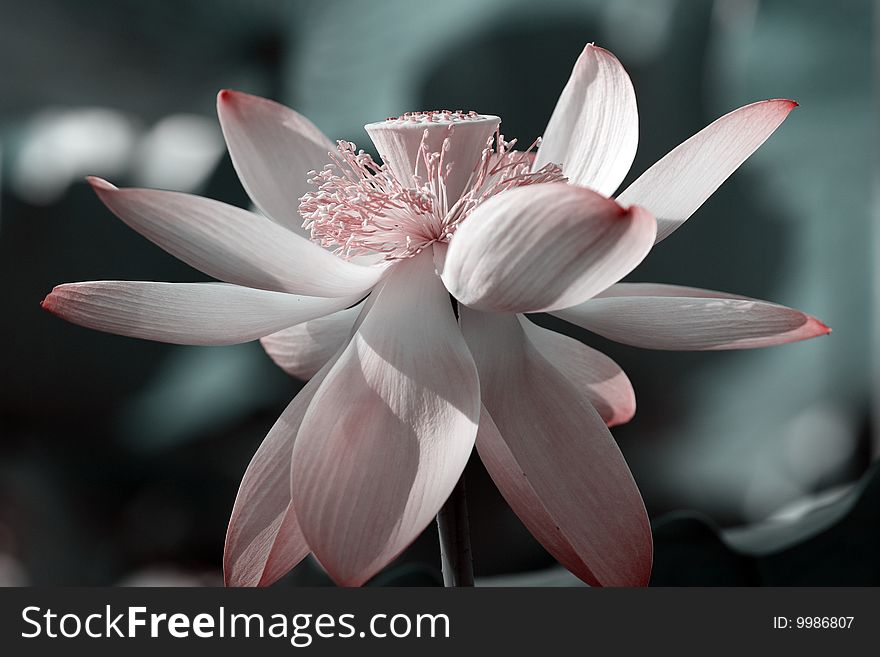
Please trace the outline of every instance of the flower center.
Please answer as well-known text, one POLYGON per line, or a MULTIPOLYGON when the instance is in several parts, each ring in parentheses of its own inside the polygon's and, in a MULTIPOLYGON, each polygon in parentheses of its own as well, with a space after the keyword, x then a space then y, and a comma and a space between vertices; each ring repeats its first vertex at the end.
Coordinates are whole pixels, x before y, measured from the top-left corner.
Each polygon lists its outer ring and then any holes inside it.
POLYGON ((485 200, 507 189, 533 184, 564 181, 560 167, 552 163, 533 171, 534 152, 541 139, 524 151, 513 150, 517 139, 507 141, 498 129, 499 118, 470 112, 444 110, 409 113, 365 126, 382 156, 382 164, 376 163, 371 156, 348 141, 338 141, 337 152, 329 154, 332 161, 320 171, 311 171, 309 180, 317 189, 300 198, 299 211, 314 241, 344 257, 381 253, 388 260, 411 257, 436 242, 448 242, 461 222, 485 200))

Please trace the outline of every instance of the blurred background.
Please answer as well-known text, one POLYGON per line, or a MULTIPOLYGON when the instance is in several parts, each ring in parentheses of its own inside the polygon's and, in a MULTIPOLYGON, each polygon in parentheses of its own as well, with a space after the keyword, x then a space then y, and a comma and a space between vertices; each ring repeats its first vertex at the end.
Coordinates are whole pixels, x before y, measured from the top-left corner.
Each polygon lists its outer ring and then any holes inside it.
MULTIPOLYGON (((542 131, 583 44, 592 40, 616 53, 633 78, 640 109, 640 149, 626 184, 672 148, 723 113, 755 100, 787 96, 801 103, 780 130, 678 231, 629 277, 723 290, 780 302, 818 316, 835 329, 828 338, 759 351, 707 353, 650 352, 609 343, 571 327, 556 327, 608 352, 630 374, 640 402, 635 420, 614 431, 635 475, 654 523, 657 553, 653 584, 880 584, 880 485, 870 465, 879 447, 872 437, 872 372, 875 368, 874 167, 877 114, 874 93, 875 8, 869 0, 830 3, 819 0, 444 0, 226 0, 211 2, 0 0, 0 275, 3 279, 0 335, 0 584, 219 584, 224 531, 241 475, 259 442, 301 384, 276 369, 257 343, 218 348, 182 347, 145 342, 83 330, 40 311, 39 301, 57 283, 92 279, 205 280, 115 220, 82 181, 87 173, 106 177, 116 184, 182 190, 248 206, 225 149, 214 112, 215 93, 226 86, 281 100, 309 117, 330 137, 349 139, 370 151, 363 124, 409 110, 442 107, 471 109, 502 116, 504 133, 529 144, 542 131)), ((468 468, 468 484, 476 573, 490 583, 572 584, 520 524, 475 460, 468 468)), ((377 583, 436 584, 439 559, 433 527, 377 583)), ((278 585, 327 583, 319 569, 308 561, 278 585)))

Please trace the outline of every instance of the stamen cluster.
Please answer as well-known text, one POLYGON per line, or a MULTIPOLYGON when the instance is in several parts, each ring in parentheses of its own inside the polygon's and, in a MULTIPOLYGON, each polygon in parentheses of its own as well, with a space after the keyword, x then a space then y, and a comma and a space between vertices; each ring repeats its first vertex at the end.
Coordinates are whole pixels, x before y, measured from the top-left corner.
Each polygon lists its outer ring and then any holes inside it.
POLYGON ((390 260, 411 257, 436 242, 448 242, 458 225, 485 200, 507 189, 533 184, 564 181, 560 166, 549 164, 536 171, 531 171, 534 151, 540 144, 540 138, 524 151, 513 151, 517 139, 507 141, 500 132, 489 138, 461 196, 454 199, 448 198, 446 180, 455 162, 446 161, 456 121, 467 120, 478 114, 445 111, 413 113, 389 120, 432 121, 435 116, 448 123, 447 134, 438 152, 429 152, 427 145, 428 130, 422 138, 412 175, 409 180, 400 180, 352 142, 338 141, 337 152, 329 154, 332 161, 320 171, 311 171, 309 180, 318 190, 305 194, 300 200, 299 211, 314 241, 344 257, 380 253, 390 260))

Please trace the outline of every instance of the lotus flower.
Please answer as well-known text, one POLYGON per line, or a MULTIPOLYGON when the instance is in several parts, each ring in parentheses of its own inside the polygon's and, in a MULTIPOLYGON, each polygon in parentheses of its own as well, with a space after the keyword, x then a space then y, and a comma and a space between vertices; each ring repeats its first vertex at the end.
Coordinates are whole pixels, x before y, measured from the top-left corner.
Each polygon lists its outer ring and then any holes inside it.
POLYGON ((559 562, 593 585, 645 585, 652 565, 651 531, 641 496, 608 427, 630 420, 635 410, 634 392, 625 374, 611 359, 579 342, 537 326, 521 313, 548 312, 613 340, 654 349, 723 349, 765 347, 827 333, 822 323, 794 309, 733 295, 671 285, 619 283, 658 242, 680 226, 779 125, 796 104, 786 100, 759 101, 722 117, 656 163, 616 198, 611 198, 631 165, 637 146, 637 110, 631 80, 613 54, 589 44, 579 57, 546 128, 543 140, 520 152, 498 132, 498 117, 461 111, 416 112, 365 126, 382 158, 381 165, 347 141, 333 145, 307 118, 271 101, 228 90, 218 94, 218 114, 236 171, 261 215, 182 193, 117 188, 102 180, 90 179, 99 198, 124 222, 172 254, 223 283, 86 282, 57 286, 44 302, 45 308, 72 322, 96 329, 171 343, 218 345, 261 339, 269 355, 290 374, 310 379, 269 432, 244 475, 228 528, 224 564, 228 585, 269 585, 312 552, 338 584, 359 586, 400 554, 433 519, 457 482, 474 446, 504 497, 532 533, 559 562))

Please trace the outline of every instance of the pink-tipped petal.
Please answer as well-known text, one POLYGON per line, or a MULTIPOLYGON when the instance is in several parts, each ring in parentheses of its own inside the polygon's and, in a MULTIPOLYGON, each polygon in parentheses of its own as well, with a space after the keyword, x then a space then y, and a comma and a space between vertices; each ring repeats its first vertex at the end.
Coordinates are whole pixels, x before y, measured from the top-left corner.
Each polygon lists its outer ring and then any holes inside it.
POLYGON ((474 446, 479 412, 479 393, 476 369, 455 321, 448 296, 436 276, 430 251, 397 264, 381 289, 373 294, 352 340, 324 380, 307 412, 295 443, 292 468, 293 498, 302 531, 317 558, 338 584, 359 586, 395 558, 430 523, 454 487, 474 446))
POLYGON ((738 109, 723 116, 674 149, 651 167, 618 196, 618 201, 624 205, 635 204, 643 206, 653 213, 658 223, 657 241, 664 239, 685 222, 711 195, 777 128, 797 104, 792 100, 777 99, 754 103, 738 109))
POLYGON ((291 327, 265 337, 260 340, 262 346, 275 363, 290 375, 305 380, 314 376, 343 345, 350 335, 354 324, 362 308, 362 303, 355 307, 347 309, 291 327))
POLYGON ((626 209, 591 190, 562 183, 551 183, 528 186, 502 192, 479 206, 458 228, 450 243, 442 276, 449 291, 462 303, 479 310, 513 312, 538 312, 567 307, 586 300, 619 280, 640 263, 654 243, 656 223, 650 214, 636 206, 626 209))
POLYGON ((546 359, 586 396, 608 426, 613 427, 630 421, 635 414, 636 406, 635 394, 630 381, 624 371, 608 356, 572 338, 538 326, 521 315, 519 319, 526 337, 542 356, 546 359))
POLYGON ((329 153, 335 150, 335 145, 307 119, 293 110, 273 101, 237 91, 223 90, 217 96, 217 110, 221 126, 233 164, 244 187, 254 204, 273 220, 289 229, 305 234, 298 211, 299 197, 315 188, 308 183, 308 171, 319 170, 330 161, 329 153))
POLYGON ((768 347, 807 339, 829 333, 830 329, 820 321, 800 311, 764 301, 696 288, 656 284, 617 284, 597 297, 577 306, 554 312, 556 316, 615 341, 634 346, 662 350, 723 350, 768 347))
POLYGON ((575 64, 569 80, 562 92, 547 126, 533 166, 536 170, 550 163, 560 164, 566 177, 574 184, 589 187, 606 196, 613 194, 627 174, 635 156, 638 140, 638 115, 635 94, 629 76, 615 56, 606 50, 590 44, 585 47, 575 64))
POLYGON ((42 302, 43 308, 68 321, 89 328, 126 336, 178 344, 199 345, 227 345, 255 340, 284 328, 335 312, 353 303, 357 299, 306 297, 218 283, 175 283, 132 281, 98 281, 58 285, 42 302))
POLYGON ((211 276, 237 285, 316 296, 345 296, 369 290, 383 274, 380 268, 356 265, 345 261, 321 249, 318 245, 275 224, 260 215, 213 200, 183 193, 142 189, 120 189, 101 179, 92 177, 88 180, 99 197, 111 211, 130 227, 179 259, 211 276))
POLYGON ((461 328, 477 363, 483 403, 495 425, 482 416, 476 445, 488 472, 511 507, 537 539, 565 567, 591 585, 616 586, 642 586, 648 583, 652 561, 652 543, 650 526, 641 496, 615 441, 584 393, 533 346, 514 316, 483 313, 461 309, 461 328))

